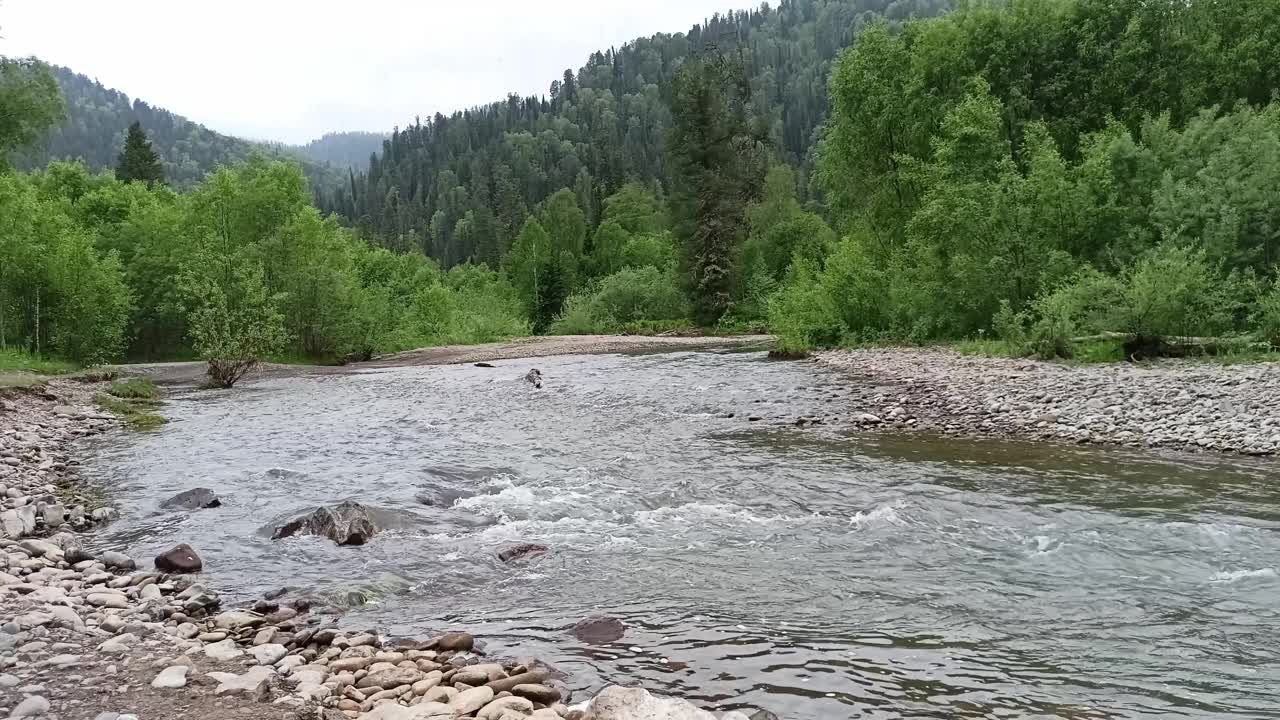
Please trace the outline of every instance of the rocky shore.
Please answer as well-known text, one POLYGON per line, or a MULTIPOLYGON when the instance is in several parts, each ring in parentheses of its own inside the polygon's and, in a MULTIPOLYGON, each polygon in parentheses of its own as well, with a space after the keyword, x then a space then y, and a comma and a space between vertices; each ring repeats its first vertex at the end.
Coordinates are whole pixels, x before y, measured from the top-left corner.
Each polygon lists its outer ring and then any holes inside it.
POLYGON ((833 398, 850 406, 849 422, 868 427, 919 429, 951 435, 1008 437, 1039 440, 1271 456, 1280 452, 1280 363, 1228 365, 1190 361, 1080 365, 963 355, 947 348, 888 348, 832 351, 818 354, 817 363, 848 375, 847 393, 833 398))
MULTIPOLYGON (((86 551, 79 532, 112 515, 77 474, 69 442, 116 427, 118 421, 89 409, 95 385, 59 380, 43 387, 6 394, 0 406, 0 493, 5 498, 0 533, 0 718, 135 720, 185 718, 422 720, 456 718, 490 720, 716 720, 717 716, 682 700, 653 695, 642 689, 612 686, 576 705, 562 673, 535 658, 488 656, 481 642, 464 631, 444 632, 430 638, 390 638, 371 630, 341 628, 334 617, 312 610, 310 599, 272 592, 248 608, 228 608, 201 575, 180 572, 201 569, 194 549, 181 546, 156 558, 153 570, 117 550, 86 551)), ((717 720, 767 720, 776 716, 762 710, 751 715, 731 710, 717 720)), ((201 492, 181 501, 208 503, 201 492)))

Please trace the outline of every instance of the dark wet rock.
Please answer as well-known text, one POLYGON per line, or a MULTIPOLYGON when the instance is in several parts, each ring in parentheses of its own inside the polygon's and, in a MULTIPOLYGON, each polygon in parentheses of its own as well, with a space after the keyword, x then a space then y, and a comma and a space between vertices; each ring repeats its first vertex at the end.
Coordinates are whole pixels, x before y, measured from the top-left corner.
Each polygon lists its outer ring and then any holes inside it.
POLYGON ((522 543, 503 550, 498 553, 498 557, 502 562, 506 563, 525 558, 530 556, 544 553, 549 550, 546 546, 534 543, 522 543))
POLYGON ((464 632, 448 632, 434 639, 431 644, 434 649, 442 651, 466 651, 474 648, 475 640, 471 634, 464 632))
POLYGON ((288 593, 288 589, 284 587, 268 591, 263 594, 263 599, 270 601, 278 599, 288 593))
POLYGON ((335 506, 319 508, 311 513, 297 518, 276 529, 271 538, 279 539, 297 535, 315 535, 329 538, 339 545, 363 545, 379 531, 378 527, 369 508, 352 501, 345 501, 335 506))
POLYGON ((159 507, 167 509, 186 509, 191 510, 220 507, 222 502, 210 488, 195 488, 178 494, 161 503, 159 507))
POLYGON ((266 615, 276 612, 279 608, 279 604, 265 599, 256 600, 250 609, 261 614, 266 615))
POLYGON ((491 363, 487 362, 476 362, 473 366, 480 368, 493 368, 496 366, 491 363))
POLYGON ((159 571, 174 573, 193 573, 202 571, 203 564, 201 559, 194 549, 184 543, 176 546, 170 550, 160 554, 155 559, 155 566, 159 571))
POLYGON ((613 642, 623 637, 627 626, 619 619, 608 616, 591 616, 580 621, 572 627, 571 633, 580 640, 590 644, 601 644, 613 642))
POLYGON ((536 388, 541 388, 543 385, 543 377, 541 371, 536 368, 532 368, 526 375, 524 379, 536 388))

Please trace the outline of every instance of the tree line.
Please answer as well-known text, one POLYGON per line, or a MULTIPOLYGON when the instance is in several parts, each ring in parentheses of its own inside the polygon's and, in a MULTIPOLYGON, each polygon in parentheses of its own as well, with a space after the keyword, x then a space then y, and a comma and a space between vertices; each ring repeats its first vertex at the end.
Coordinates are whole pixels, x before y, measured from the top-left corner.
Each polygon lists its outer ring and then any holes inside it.
MULTIPOLYGON (((79 359, 205 357, 230 381, 260 357, 287 355, 330 361, 440 342, 473 342, 526 333, 650 331, 688 325, 771 330, 786 351, 843 343, 997 337, 1013 352, 1070 355, 1073 337, 1117 331, 1142 344, 1161 338, 1217 334, 1280 343, 1280 104, 1276 102, 1280 0, 1020 0, 964 3, 942 17, 910 17, 943 9, 925 4, 798 1, 717 18, 686 36, 656 36, 598 56, 553 84, 549 98, 520 98, 395 131, 362 172, 326 198, 296 163, 258 156, 211 173, 186 193, 169 188, 142 125, 127 133, 114 178, 65 161, 32 173, 0 175, 0 314, 0 341, 79 359), (812 83, 830 52, 830 108, 812 83)), ((59 114, 39 64, 9 60, 0 66, 0 97, 25 110, 0 129, 0 151, 28 143, 59 114)))
POLYGON ((333 133, 303 146, 256 142, 221 134, 179 115, 137 99, 64 67, 50 66, 50 75, 63 97, 64 113, 60 119, 46 127, 10 159, 16 167, 26 170, 41 169, 53 160, 80 159, 93 171, 111 170, 131 124, 138 123, 153 143, 170 184, 183 188, 191 187, 220 166, 241 162, 256 154, 300 160, 313 187, 320 189, 336 187, 344 181, 348 167, 357 162, 362 166, 381 145, 382 136, 371 133, 333 133))

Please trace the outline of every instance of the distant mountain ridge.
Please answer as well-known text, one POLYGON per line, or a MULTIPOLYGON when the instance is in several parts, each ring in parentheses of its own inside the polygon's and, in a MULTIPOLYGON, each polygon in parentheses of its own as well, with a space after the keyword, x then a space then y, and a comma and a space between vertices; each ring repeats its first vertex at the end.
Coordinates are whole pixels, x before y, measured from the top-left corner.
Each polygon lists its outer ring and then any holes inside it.
POLYGON ((49 132, 45 139, 18 157, 17 164, 24 169, 42 167, 51 160, 80 158, 92 169, 102 171, 114 169, 128 126, 136 120, 140 122, 164 166, 166 179, 176 187, 186 187, 196 183, 216 167, 242 161, 254 153, 293 157, 300 160, 316 191, 327 189, 345 179, 348 167, 362 167, 368 163, 370 154, 381 149, 383 136, 376 133, 331 133, 304 146, 256 142, 217 132, 187 118, 105 86, 96 80, 67 68, 55 66, 50 69, 63 92, 66 103, 66 117, 63 123, 49 132))

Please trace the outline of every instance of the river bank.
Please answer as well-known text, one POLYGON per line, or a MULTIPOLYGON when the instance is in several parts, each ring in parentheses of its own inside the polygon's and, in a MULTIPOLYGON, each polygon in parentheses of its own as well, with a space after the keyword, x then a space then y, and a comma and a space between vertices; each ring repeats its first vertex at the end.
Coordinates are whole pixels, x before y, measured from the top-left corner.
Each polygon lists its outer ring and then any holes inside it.
POLYGON ((1035 440, 1171 449, 1194 452, 1211 451, 1267 456, 1280 452, 1280 363, 1227 365, 1181 360, 1138 363, 1075 365, 1020 359, 967 356, 946 348, 879 348, 822 352, 815 357, 818 364, 846 375, 850 380, 844 401, 867 416, 853 415, 865 425, 926 431, 958 436, 994 436, 1035 440))
MULTIPOLYGON (((427 638, 389 637, 375 630, 341 627, 340 612, 303 593, 273 592, 247 608, 224 608, 213 576, 164 572, 114 549, 95 547, 94 537, 71 533, 111 519, 113 511, 90 481, 78 475, 75 440, 119 428, 120 422, 91 408, 92 397, 104 383, 55 379, 34 388, 7 391, 0 400, 0 492, 4 498, 0 550, 0 717, 118 720, 201 717, 398 720, 472 717, 484 720, 625 720, 648 708, 656 718, 711 720, 717 717, 683 701, 650 695, 643 690, 609 687, 576 706, 559 670, 531 657, 488 657, 481 642, 465 631, 448 631, 427 638)), ((183 549, 165 555, 180 566, 193 564, 183 549)), ((720 720, 744 720, 748 715, 729 711, 720 720)), ((154 565, 175 570, 158 557, 154 565)))

